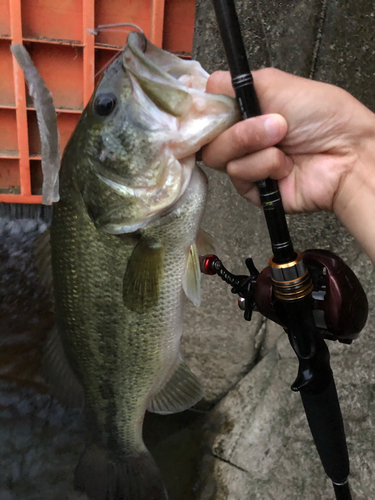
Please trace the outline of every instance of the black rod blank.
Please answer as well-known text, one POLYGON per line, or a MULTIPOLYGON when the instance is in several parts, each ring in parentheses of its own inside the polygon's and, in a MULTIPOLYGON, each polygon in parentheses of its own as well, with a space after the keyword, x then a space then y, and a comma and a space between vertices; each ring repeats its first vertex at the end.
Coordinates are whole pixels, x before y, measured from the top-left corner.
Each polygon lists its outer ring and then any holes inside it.
MULTIPOLYGON (((295 350, 301 364, 308 364, 311 379, 303 386, 293 388, 300 392, 311 431, 326 473, 333 480, 336 500, 352 500, 347 479, 349 472, 349 463, 342 417, 332 373, 330 367, 328 350, 315 325, 310 304, 311 298, 310 294, 301 300, 294 300, 289 303, 280 301, 287 316, 288 330, 290 338, 296 338, 299 331, 303 338, 311 328, 312 334, 312 354, 304 358, 295 350), (313 370, 316 364, 317 369, 313 370)), ((213 0, 214 7, 232 78, 232 82, 243 119, 250 118, 261 114, 261 110, 254 86, 253 78, 250 71, 233 0, 213 0)), ((291 241, 277 181, 266 179, 258 183, 259 192, 271 240, 274 256, 273 261, 277 264, 291 263, 296 257, 291 241)))
MULTIPOLYGON (((214 0, 214 7, 231 74, 233 86, 243 119, 261 115, 261 110, 254 86, 253 79, 249 66, 237 16, 233 2, 222 0, 214 0)), ((292 261, 296 257, 291 241, 277 181, 269 178, 258 182, 258 186, 261 200, 270 236, 275 262, 280 264, 292 261)))

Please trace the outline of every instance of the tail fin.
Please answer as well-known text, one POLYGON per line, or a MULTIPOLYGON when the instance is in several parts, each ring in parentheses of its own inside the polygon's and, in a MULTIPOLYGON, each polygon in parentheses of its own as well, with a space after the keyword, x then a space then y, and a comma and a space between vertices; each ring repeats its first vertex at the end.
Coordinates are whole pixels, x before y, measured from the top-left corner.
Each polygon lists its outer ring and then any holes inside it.
POLYGON ((131 456, 123 457, 121 461, 110 457, 109 452, 101 449, 92 444, 85 449, 76 468, 75 475, 75 488, 80 491, 85 492, 90 500, 168 500, 168 496, 159 470, 152 457, 147 450, 131 456))

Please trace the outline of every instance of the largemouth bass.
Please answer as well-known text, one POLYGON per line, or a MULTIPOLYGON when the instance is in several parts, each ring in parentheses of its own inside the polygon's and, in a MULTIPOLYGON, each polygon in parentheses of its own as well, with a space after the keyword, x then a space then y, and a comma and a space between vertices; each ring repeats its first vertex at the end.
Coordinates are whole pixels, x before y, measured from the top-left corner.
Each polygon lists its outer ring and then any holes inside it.
POLYGON ((201 385, 181 358, 179 348, 182 331, 182 301, 184 292, 197 306, 200 302, 198 248, 206 238, 198 236, 207 190, 206 176, 195 164, 195 152, 238 119, 235 102, 230 97, 203 93, 208 76, 197 62, 182 60, 153 46, 142 34, 130 33, 124 53, 107 69, 65 150, 60 173, 60 201, 54 205, 51 232, 52 261, 57 331, 49 340, 46 351, 46 371, 52 380, 63 373, 66 381, 59 388, 68 390, 70 398, 80 399, 80 391, 74 387, 76 377, 83 389, 89 438, 75 473, 75 486, 93 500, 167 500, 167 494, 157 467, 142 440, 142 425, 146 410, 165 414, 182 411, 194 405, 202 396, 201 385))

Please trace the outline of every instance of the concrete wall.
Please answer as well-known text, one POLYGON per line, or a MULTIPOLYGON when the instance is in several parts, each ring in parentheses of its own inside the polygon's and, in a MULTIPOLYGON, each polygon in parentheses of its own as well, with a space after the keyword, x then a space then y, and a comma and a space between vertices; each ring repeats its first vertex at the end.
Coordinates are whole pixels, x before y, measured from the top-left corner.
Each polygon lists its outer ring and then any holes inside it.
MULTIPOLYGON (((375 70, 375 58, 371 57, 375 43, 374 16, 375 2, 366 0, 354 2, 347 1, 297 0, 287 1, 266 0, 260 1, 236 1, 237 8, 251 69, 273 65, 278 68, 298 75, 336 84, 346 89, 370 108, 375 109, 375 94, 373 90, 373 77, 375 70)), ((186 324, 185 350, 196 372, 206 380, 209 400, 220 397, 235 380, 248 369, 257 353, 256 333, 263 323, 256 316, 252 325, 245 323, 236 307, 236 300, 219 278, 204 277, 202 306, 198 311, 188 306, 186 324), (202 352, 196 349, 198 343, 202 352)), ((221 251, 222 260, 233 272, 245 272, 244 259, 251 254, 260 270, 266 265, 271 254, 269 240, 262 213, 239 196, 225 175, 205 169, 210 181, 210 192, 203 227, 213 234, 221 251)), ((331 250, 340 255, 357 274, 366 289, 372 310, 374 303, 374 268, 358 245, 332 214, 319 213, 289 216, 290 229, 296 249, 319 248, 331 250)), ((217 27, 211 0, 197 0, 194 44, 194 56, 208 72, 228 68, 217 27)))
MULTIPOLYGON (((212 412, 206 438, 206 454, 201 468, 202 482, 201 500, 274 499, 289 500, 333 498, 332 488, 324 474, 312 442, 298 396, 291 395, 289 387, 297 370, 296 362, 284 335, 267 322, 254 324, 250 329, 236 310, 226 286, 212 278, 204 283, 205 300, 202 310, 189 317, 187 328, 187 346, 198 334, 191 331, 200 328, 200 344, 220 350, 220 355, 205 366, 207 376, 204 380, 212 397, 219 396, 251 365, 245 363, 246 347, 252 343, 255 366, 212 412), (240 370, 235 374, 233 358, 239 353, 240 370), (221 365, 222 379, 216 376, 216 359, 221 365), (277 338, 277 351, 269 350, 277 338), (225 373, 231 374, 230 380, 225 380, 225 373)), ((374 75, 375 71, 375 32, 374 28, 375 0, 348 1, 340 0, 264 0, 242 1, 236 2, 251 69, 272 66, 305 77, 309 77, 341 86, 375 111, 374 75)), ((373 400, 375 343, 373 339, 375 315, 374 268, 358 245, 332 214, 321 213, 288 216, 294 244, 297 249, 320 248, 332 250, 341 256, 358 275, 367 293, 370 307, 369 320, 359 339, 351 347, 331 343, 332 362, 346 425, 352 466, 352 486, 355 499, 362 500, 375 497, 373 468, 372 461, 375 454, 372 426, 375 410, 369 402, 373 400)), ((243 261, 250 254, 260 269, 266 264, 270 254, 270 244, 261 212, 241 199, 224 175, 209 171, 210 195, 204 223, 206 229, 211 228, 222 250, 222 259, 229 268, 239 272, 244 270, 243 261)), ((215 19, 211 0, 197 0, 194 55, 209 73, 227 67, 215 19)), ((369 217, 374 217, 375 207, 369 207, 369 217)), ((193 364, 201 355, 196 352, 193 364)))

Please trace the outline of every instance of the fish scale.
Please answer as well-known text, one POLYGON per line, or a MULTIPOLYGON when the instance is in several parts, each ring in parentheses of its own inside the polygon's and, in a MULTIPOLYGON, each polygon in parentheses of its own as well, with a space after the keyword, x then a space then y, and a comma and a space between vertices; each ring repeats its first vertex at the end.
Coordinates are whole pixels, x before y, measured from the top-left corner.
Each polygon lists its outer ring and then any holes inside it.
MULTIPOLYGON (((164 500, 168 498, 159 470, 142 441, 142 425, 146 409, 163 414, 186 410, 202 398, 202 386, 181 358, 179 348, 182 331, 183 292, 198 306, 200 301, 200 277, 197 236, 203 213, 207 189, 206 175, 195 165, 195 153, 206 143, 239 119, 234 100, 226 96, 205 94, 201 81, 208 76, 198 64, 187 63, 153 46, 141 34, 131 33, 122 57, 113 63, 99 84, 65 150, 59 177, 61 199, 54 206, 51 230, 52 265, 57 329, 51 333, 45 356, 45 371, 53 386, 62 392, 65 400, 84 401, 89 434, 87 444, 75 471, 75 486, 93 500, 164 500), (179 74, 192 72, 188 87, 163 68, 163 64, 179 74), (66 384, 56 381, 65 375, 66 384)), ((200 240, 211 248, 212 241, 206 236, 200 240)))
POLYGON ((187 191, 190 195, 178 209, 184 216, 176 218, 170 216, 171 222, 145 231, 145 236, 162 242, 166 248, 164 263, 164 278, 161 283, 160 300, 156 307, 142 315, 127 310, 122 298, 122 284, 127 262, 135 246, 122 245, 119 237, 115 235, 99 234, 94 224, 89 218, 82 201, 73 212, 82 216, 72 220, 68 218, 64 209, 64 198, 55 206, 52 227, 53 246, 58 248, 54 260, 56 271, 54 277, 56 291, 62 288, 58 283, 62 278, 65 292, 61 301, 57 298, 57 322, 69 322, 69 327, 60 329, 67 355, 84 375, 79 377, 84 387, 87 412, 93 412, 104 427, 99 432, 110 435, 104 416, 108 401, 102 397, 98 385, 97 372, 103 373, 102 384, 107 372, 112 375, 111 382, 118 386, 116 390, 122 402, 118 408, 119 413, 122 407, 126 408, 126 429, 122 429, 122 434, 127 436, 125 452, 129 452, 129 442, 137 441, 131 434, 141 435, 141 421, 134 430, 134 421, 140 413, 144 413, 146 401, 153 387, 160 385, 163 375, 178 356, 179 341, 182 333, 181 312, 182 289, 181 280, 186 267, 187 255, 186 250, 197 232, 202 215, 206 189, 203 174, 197 172, 196 177, 201 185, 187 191), (68 243, 66 227, 74 240, 74 247, 68 243), (127 398, 130 393, 136 401, 135 405, 127 398), (114 362, 116 366, 116 378, 112 376, 114 362), (100 308, 98 315, 93 315, 93 310, 100 308), (107 352, 112 352, 113 356, 109 359, 107 352), (137 396, 132 395, 136 386, 137 396), (85 336, 85 331, 89 331, 91 335, 85 336), (72 267, 72 262, 76 262, 76 268, 72 267), (80 300, 71 300, 74 296, 80 300))

